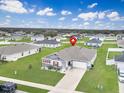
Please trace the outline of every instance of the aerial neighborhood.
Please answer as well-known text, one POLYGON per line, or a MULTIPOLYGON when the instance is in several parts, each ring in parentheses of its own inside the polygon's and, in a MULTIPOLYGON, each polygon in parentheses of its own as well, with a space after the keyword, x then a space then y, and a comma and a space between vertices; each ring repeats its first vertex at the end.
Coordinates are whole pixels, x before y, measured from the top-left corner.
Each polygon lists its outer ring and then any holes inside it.
MULTIPOLYGON (((98 81, 91 77, 93 77, 98 78, 98 76, 101 76, 105 74, 110 77, 106 78, 103 77, 104 82, 112 78, 111 82, 116 82, 109 86, 120 88, 120 83, 123 87, 124 77, 124 43, 123 34, 116 34, 112 33, 108 34, 100 33, 95 34, 85 33, 70 32, 70 33, 66 32, 66 33, 61 32, 54 35, 49 35, 49 30, 47 35, 43 33, 39 34, 36 33, 31 31, 31 33, 26 34, 26 32, 21 30, 22 31, 12 32, 0 31, 1 35, 0 46, 0 55, 1 65, 0 75, 5 77, 7 78, 11 78, 19 80, 23 80, 25 81, 32 82, 40 84, 52 86, 54 88, 40 87, 40 91, 45 91, 45 93, 49 92, 50 93, 58 93, 66 89, 66 91, 72 91, 75 93, 77 91, 82 93, 84 90, 80 87, 84 87, 83 82, 87 87, 90 86, 91 88, 92 84, 87 86, 86 81, 89 78, 94 80, 89 82, 93 83, 98 81), (75 38, 75 44, 71 44, 71 39, 73 42, 73 38, 75 38), (10 68, 9 65, 15 66, 13 67, 15 68, 10 68), (43 78, 42 80, 38 82, 39 78, 43 78), (30 75, 35 75, 35 77, 31 77, 30 75), (24 71, 29 69, 29 71, 24 72, 24 71), (52 78, 50 80, 50 78, 52 74, 52 78), (50 81, 46 81, 47 78, 50 81), (63 89, 60 91, 59 88, 63 89), (107 71, 111 69, 110 72, 107 71), (13 74, 7 74, 9 73, 7 72, 11 73, 13 74), (107 68, 108 70, 106 70, 106 66, 107 68), (104 72, 100 71, 104 70, 104 72), (72 83, 72 79, 74 80, 72 83), (72 84, 72 86, 68 85, 72 84), (98 70, 99 72, 95 71, 98 70), (24 75, 21 74, 24 73, 24 75), (98 74, 101 73, 101 75, 98 74), (54 82, 52 81, 55 80, 54 82)), ((101 87, 102 89, 106 88, 107 87, 100 81, 96 85, 97 88, 101 87)), ((17 85, 18 87, 21 83, 19 82, 13 82, 19 85, 17 85)), ((19 88, 19 90, 23 90, 23 88, 19 88)), ((26 86, 29 87, 33 87, 30 85, 26 86)), ((28 92, 30 90, 24 90, 28 92)), ((118 91, 120 90, 115 90, 118 91)), ((112 92, 115 93, 117 92, 112 92)))

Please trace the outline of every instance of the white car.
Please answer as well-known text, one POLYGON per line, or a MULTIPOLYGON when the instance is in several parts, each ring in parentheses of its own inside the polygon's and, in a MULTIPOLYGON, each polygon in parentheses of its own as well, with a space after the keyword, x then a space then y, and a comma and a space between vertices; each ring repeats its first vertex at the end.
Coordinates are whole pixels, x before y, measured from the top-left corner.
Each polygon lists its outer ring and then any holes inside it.
POLYGON ((118 72, 118 78, 120 82, 124 83, 124 69, 120 69, 119 67, 118 72))

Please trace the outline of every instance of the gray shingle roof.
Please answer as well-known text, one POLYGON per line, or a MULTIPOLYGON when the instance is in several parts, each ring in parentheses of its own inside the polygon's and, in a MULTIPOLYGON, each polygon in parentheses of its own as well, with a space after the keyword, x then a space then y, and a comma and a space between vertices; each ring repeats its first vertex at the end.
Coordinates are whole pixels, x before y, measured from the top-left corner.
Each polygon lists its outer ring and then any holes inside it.
POLYGON ((122 62, 124 62, 124 54, 117 56, 115 56, 115 61, 122 62))
POLYGON ((72 61, 70 60, 79 61, 88 62, 92 60, 92 58, 96 55, 97 51, 95 49, 91 49, 83 48, 76 46, 72 46, 74 47, 66 48, 60 51, 55 54, 54 55, 65 61, 72 61))
POLYGON ((37 44, 58 44, 61 43, 55 40, 51 40, 45 39, 45 40, 34 42, 37 44))
POLYGON ((102 43, 102 41, 97 39, 92 39, 86 42, 87 43, 98 43, 98 44, 102 43))
POLYGON ((21 44, 23 45, 10 46, 0 47, 0 55, 9 55, 21 52, 27 51, 32 49, 36 49, 41 48, 37 46, 24 44, 25 45, 21 44))

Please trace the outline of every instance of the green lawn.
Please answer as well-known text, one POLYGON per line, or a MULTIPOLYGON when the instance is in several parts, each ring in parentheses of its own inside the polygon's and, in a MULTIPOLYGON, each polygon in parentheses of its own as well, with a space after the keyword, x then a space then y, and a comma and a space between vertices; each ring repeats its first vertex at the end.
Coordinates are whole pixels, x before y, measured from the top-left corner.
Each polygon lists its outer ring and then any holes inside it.
POLYGON ((83 40, 85 42, 89 41, 89 37, 84 37, 83 40))
POLYGON ((51 85, 56 85, 57 82, 62 78, 64 74, 62 74, 58 72, 43 70, 41 70, 41 58, 47 55, 60 50, 70 46, 70 44, 66 44, 58 48, 52 49, 48 48, 44 48, 40 53, 26 57, 18 60, 18 61, 2 64, 0 66, 0 75, 3 76, 14 78, 18 79, 23 80, 39 83, 51 85), (30 64, 32 65, 32 69, 30 70, 28 69, 30 68, 28 68, 30 64), (14 74, 15 69, 17 71, 17 75, 14 74))
POLYGON ((107 50, 107 48, 111 47, 115 48, 113 47, 118 47, 115 45, 103 45, 102 47, 98 49, 97 56, 93 70, 87 71, 81 80, 76 90, 85 92, 90 93, 118 93, 118 82, 117 77, 116 70, 114 66, 107 66, 105 65, 107 50), (97 88, 98 84, 102 85, 103 87, 103 89, 101 90, 97 88))
POLYGON ((116 40, 104 40, 104 42, 116 42, 116 40))
POLYGON ((18 42, 32 42, 31 39, 32 38, 24 38, 20 40, 15 41, 18 42))
POLYGON ((32 42, 31 39, 32 38, 23 37, 25 38, 23 38, 20 40, 9 40, 9 42, 32 42))
MULTIPOLYGON (((20 90, 31 93, 48 93, 48 90, 41 89, 32 87, 25 86, 21 85, 17 85, 17 90, 20 90)), ((4 81, 0 81, 0 84, 4 83, 4 81)))
POLYGON ((109 52, 108 57, 108 59, 112 59, 116 56, 122 54, 121 52, 109 52))
POLYGON ((45 90, 37 88, 30 87, 19 85, 18 86, 18 90, 27 91, 25 92, 34 93, 48 93, 48 90, 45 90))

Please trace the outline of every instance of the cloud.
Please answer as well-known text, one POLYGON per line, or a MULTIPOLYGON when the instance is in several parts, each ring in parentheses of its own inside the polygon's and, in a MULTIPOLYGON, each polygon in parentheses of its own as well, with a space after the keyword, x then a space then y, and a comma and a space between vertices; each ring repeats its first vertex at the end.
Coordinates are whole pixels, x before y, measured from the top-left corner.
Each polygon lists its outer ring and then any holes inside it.
POLYGON ((78 18, 73 18, 72 21, 78 21, 78 18))
POLYGON ((106 16, 112 21, 123 21, 124 19, 124 17, 120 17, 119 13, 115 11, 114 11, 110 13, 106 16))
POLYGON ((94 3, 90 5, 88 5, 88 8, 93 8, 97 6, 98 4, 99 3, 94 3))
POLYGON ((1 10, 13 13, 18 13, 22 14, 23 13, 27 13, 28 12, 27 9, 24 8, 23 3, 18 0, 0 0, 0 10, 1 10))
POLYGON ((59 20, 61 21, 65 20, 65 17, 60 17, 59 20))
POLYGON ((72 12, 66 10, 62 10, 61 13, 61 15, 65 16, 68 15, 72 14, 72 12))
POLYGON ((80 13, 78 16, 78 18, 80 18, 86 21, 88 20, 92 20, 96 18, 97 18, 98 12, 89 12, 87 13, 80 13))
POLYGON ((29 13, 32 13, 36 10, 33 8, 28 10, 29 13))
POLYGON ((47 8, 44 9, 37 12, 37 15, 44 16, 55 16, 57 14, 55 13, 54 13, 52 8, 47 7, 47 8))
POLYGON ((100 19, 104 19, 106 15, 105 12, 99 12, 98 15, 99 20, 100 19))
POLYGON ((8 19, 12 17, 10 15, 6 15, 6 19, 7 17, 8 19))
POLYGON ((82 25, 87 26, 91 23, 87 22, 86 22, 82 25))

